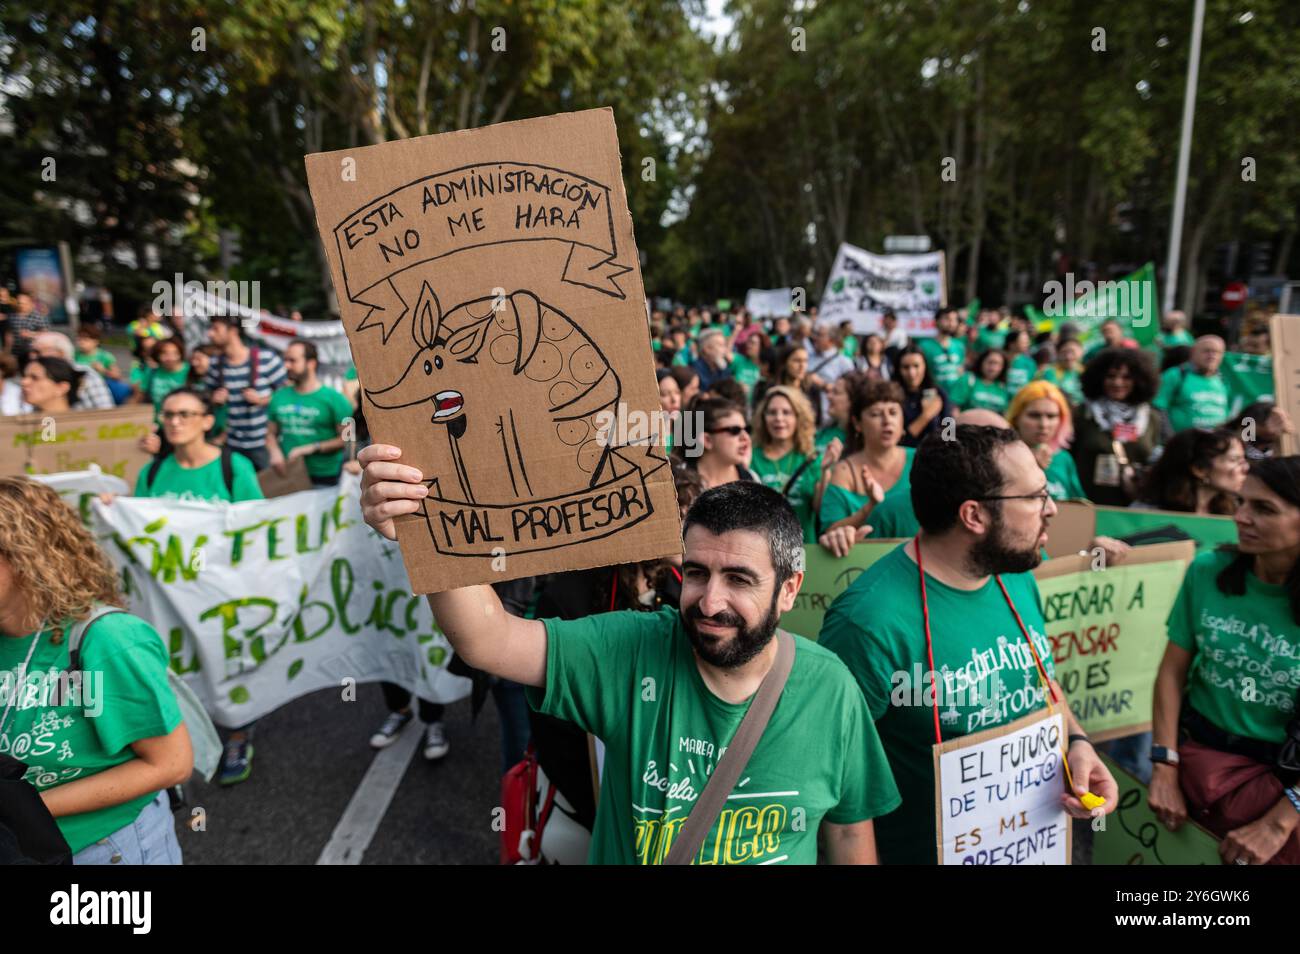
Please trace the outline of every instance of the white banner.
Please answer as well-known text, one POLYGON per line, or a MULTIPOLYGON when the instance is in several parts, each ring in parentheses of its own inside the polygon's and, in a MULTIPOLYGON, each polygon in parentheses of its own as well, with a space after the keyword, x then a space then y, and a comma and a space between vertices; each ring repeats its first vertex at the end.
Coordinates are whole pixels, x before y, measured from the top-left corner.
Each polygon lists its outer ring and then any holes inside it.
POLYGON ((820 303, 818 317, 836 324, 845 320, 851 321, 855 335, 881 331, 880 318, 884 311, 893 310, 899 320, 899 326, 911 337, 934 336, 934 312, 947 303, 943 252, 879 255, 843 242, 839 249, 820 303))
POLYGON ((51 486, 68 505, 78 512, 84 524, 90 525, 91 519, 90 501, 102 493, 127 494, 133 491, 126 481, 111 474, 106 474, 95 464, 89 470, 51 474, 32 474, 33 479, 51 486))
POLYGON ((131 611, 149 621, 167 640, 173 669, 187 678, 217 724, 239 727, 302 695, 330 686, 353 699, 357 683, 385 680, 405 686, 431 702, 450 703, 469 695, 470 681, 445 671, 452 653, 423 596, 412 596, 399 548, 364 525, 359 511, 360 477, 344 473, 341 487, 306 491, 270 500, 228 504, 210 504, 162 499, 119 498, 110 505, 91 500, 92 527, 106 553, 122 569, 131 611))
POLYGON ((787 316, 792 315, 792 289, 787 287, 775 289, 749 289, 747 293, 744 308, 756 318, 787 316))

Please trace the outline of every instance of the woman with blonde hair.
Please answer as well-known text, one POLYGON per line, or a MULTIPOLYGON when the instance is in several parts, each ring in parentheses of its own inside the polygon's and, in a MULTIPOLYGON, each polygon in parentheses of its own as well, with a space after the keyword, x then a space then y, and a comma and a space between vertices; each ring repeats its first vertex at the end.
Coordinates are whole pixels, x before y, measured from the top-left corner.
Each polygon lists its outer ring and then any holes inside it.
POLYGON ((145 621, 121 610, 117 572, 74 512, 50 487, 23 477, 0 477, 0 669, 28 688, 23 694, 9 693, 0 712, 0 751, 26 764, 25 780, 34 786, 68 843, 75 864, 180 864, 181 856, 166 791, 189 778, 193 764, 192 746, 175 696, 167 680, 168 654, 161 636, 145 621), (78 626, 84 627, 77 668, 81 678, 51 680, 49 675, 71 672, 70 637, 78 626))
POLYGON ((1062 390, 1050 382, 1039 379, 1026 384, 1012 399, 1007 412, 1008 421, 1034 453, 1047 478, 1047 488, 1053 499, 1086 498, 1073 459, 1067 450, 1073 433, 1070 406, 1062 390))
POLYGON ((824 490, 829 481, 829 469, 839 457, 840 444, 834 439, 822 455, 815 448, 815 424, 812 406, 803 393, 793 387, 778 385, 768 389, 758 404, 753 419, 754 450, 749 467, 759 481, 786 497, 803 526, 805 543, 816 542, 816 519, 824 490))

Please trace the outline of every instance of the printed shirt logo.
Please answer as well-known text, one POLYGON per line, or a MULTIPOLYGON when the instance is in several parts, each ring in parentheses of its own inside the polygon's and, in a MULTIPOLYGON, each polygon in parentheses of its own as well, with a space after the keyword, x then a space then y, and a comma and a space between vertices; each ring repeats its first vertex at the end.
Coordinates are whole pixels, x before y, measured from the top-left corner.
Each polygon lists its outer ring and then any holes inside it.
POLYGON ((1265 622, 1250 624, 1233 614, 1217 616, 1202 608, 1196 637, 1198 646, 1197 661, 1200 676, 1209 685, 1233 694, 1244 703, 1265 706, 1284 714, 1294 712, 1296 691, 1300 688, 1300 641, 1272 631, 1265 622), (1252 683, 1242 682, 1246 678, 1252 679, 1252 683))

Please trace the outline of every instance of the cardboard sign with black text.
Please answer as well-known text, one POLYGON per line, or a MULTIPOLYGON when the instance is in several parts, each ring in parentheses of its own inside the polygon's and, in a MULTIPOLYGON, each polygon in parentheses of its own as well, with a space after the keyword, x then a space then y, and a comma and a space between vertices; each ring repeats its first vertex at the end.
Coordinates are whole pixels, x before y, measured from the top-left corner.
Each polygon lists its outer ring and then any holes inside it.
POLYGON ((403 448, 403 462, 421 470, 430 491, 419 514, 398 519, 397 532, 413 589, 423 593, 544 573, 656 558, 682 551, 674 486, 658 434, 659 404, 638 255, 623 186, 613 112, 599 109, 306 156, 308 179, 344 323, 357 364, 367 420, 374 440, 403 448))

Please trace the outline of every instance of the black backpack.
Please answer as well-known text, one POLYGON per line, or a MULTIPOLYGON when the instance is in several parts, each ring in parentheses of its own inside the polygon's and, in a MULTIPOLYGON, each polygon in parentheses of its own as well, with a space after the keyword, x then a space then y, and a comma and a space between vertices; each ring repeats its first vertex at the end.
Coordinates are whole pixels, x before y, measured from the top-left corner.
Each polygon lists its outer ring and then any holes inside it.
MULTIPOLYGON (((221 449, 221 469, 223 482, 229 497, 233 500, 233 475, 232 452, 229 447, 223 445, 221 449)), ((154 457, 145 475, 145 487, 150 490, 165 459, 171 455, 171 449, 166 449, 154 457)))

